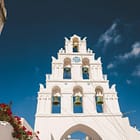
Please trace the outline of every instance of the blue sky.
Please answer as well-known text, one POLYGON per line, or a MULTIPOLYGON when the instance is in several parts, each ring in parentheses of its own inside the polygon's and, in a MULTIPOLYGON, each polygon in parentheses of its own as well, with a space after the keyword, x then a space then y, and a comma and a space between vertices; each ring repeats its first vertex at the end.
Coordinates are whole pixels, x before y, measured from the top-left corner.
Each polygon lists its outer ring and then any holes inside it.
POLYGON ((82 37, 87 37, 87 44, 96 54, 96 58, 101 56, 103 65, 103 70, 104 74, 107 74, 111 86, 115 82, 119 98, 120 105, 122 112, 131 112, 126 115, 130 117, 130 121, 133 126, 136 125, 139 130, 140 128, 140 101, 139 103, 140 95, 140 28, 140 16, 139 1, 134 1, 132 2, 124 0, 123 2, 118 0, 118 2, 93 0, 41 0, 29 0, 19 1, 15 0, 11 1, 5 0, 8 13, 7 20, 0 38, 0 102, 9 103, 11 100, 13 103, 12 107, 14 114, 24 117, 33 127, 36 108, 36 100, 39 87, 39 83, 45 84, 45 73, 51 73, 51 55, 56 57, 58 50, 64 46, 64 37, 69 37, 76 34, 82 37))

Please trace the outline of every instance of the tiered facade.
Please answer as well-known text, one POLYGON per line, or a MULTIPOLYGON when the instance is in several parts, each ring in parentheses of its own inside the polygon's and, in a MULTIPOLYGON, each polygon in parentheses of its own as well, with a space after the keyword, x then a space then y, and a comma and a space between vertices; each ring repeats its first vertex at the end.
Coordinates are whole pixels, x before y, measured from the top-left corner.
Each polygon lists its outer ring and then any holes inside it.
POLYGON ((81 39, 78 35, 74 35, 69 39, 65 37, 65 46, 59 50, 58 54, 58 58, 52 57, 52 74, 46 76, 46 86, 40 84, 40 88, 38 94, 38 99, 36 115, 35 122, 35 131, 41 131, 39 136, 41 140, 63 140, 68 139, 70 134, 76 131, 80 131, 86 133, 87 136, 86 139, 93 140, 133 140, 131 139, 139 140, 140 136, 139 132, 134 128, 132 128, 129 124, 128 118, 123 118, 119 107, 117 93, 114 84, 109 88, 109 82, 106 75, 103 75, 102 69, 101 58, 95 59, 95 55, 91 49, 87 49, 86 38, 81 39))

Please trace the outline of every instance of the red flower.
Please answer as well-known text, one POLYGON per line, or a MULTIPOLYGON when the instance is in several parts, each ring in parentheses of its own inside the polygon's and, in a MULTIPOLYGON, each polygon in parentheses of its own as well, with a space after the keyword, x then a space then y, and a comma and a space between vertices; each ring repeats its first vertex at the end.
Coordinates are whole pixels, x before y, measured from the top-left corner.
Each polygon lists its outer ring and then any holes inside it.
POLYGON ((20 138, 20 134, 16 134, 18 135, 15 137, 20 138))
POLYGON ((14 118, 18 120, 18 121, 22 119, 21 118, 17 116, 14 116, 14 118))
POLYGON ((32 135, 32 132, 31 131, 27 131, 27 135, 32 135))
POLYGON ((12 115, 11 107, 8 105, 2 103, 1 105, 0 103, 0 119, 1 121, 5 121, 9 122, 12 126, 14 131, 13 132, 12 134, 14 138, 17 138, 17 140, 22 140, 20 139, 24 140, 22 139, 26 140, 30 140, 34 137, 33 136, 31 131, 27 131, 26 127, 24 126, 22 126, 21 119, 20 117, 12 115))
POLYGON ((13 114, 12 113, 10 109, 7 109, 7 113, 9 116, 13 114))
POLYGON ((26 128, 24 125, 22 128, 25 132, 26 128))
POLYGON ((0 104, 1 109, 2 108, 4 108, 8 105, 4 104, 0 104))
POLYGON ((21 121, 18 121, 19 126, 21 123, 21 121))

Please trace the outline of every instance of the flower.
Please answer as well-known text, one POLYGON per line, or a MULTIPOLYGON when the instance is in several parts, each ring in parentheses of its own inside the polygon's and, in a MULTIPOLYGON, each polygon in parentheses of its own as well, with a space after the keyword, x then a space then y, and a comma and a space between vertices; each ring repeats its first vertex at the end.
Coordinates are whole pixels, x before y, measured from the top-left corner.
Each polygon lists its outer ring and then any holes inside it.
POLYGON ((19 121, 21 120, 21 118, 17 116, 14 116, 15 119, 19 121))
POLYGON ((32 132, 31 131, 27 131, 27 135, 32 135, 32 132))
POLYGON ((24 125, 22 128, 25 132, 26 128, 24 125))
POLYGON ((21 118, 17 116, 14 116, 12 113, 10 105, 7 105, 3 103, 1 104, 0 105, 0 121, 5 121, 9 122, 12 126, 14 131, 13 131, 12 135, 13 137, 18 139, 19 140, 31 140, 33 137, 32 132, 27 130, 25 126, 23 126, 21 122, 21 118))

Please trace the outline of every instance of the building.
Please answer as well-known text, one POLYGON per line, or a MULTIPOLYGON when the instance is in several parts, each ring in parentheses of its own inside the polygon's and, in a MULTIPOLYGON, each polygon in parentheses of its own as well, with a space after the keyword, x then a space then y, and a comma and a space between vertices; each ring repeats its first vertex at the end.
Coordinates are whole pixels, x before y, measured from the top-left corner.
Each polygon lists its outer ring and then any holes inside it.
POLYGON ((4 24, 6 20, 6 16, 7 14, 4 3, 4 0, 0 0, 0 34, 1 34, 4 24))
POLYGON ((109 81, 106 75, 103 75, 102 69, 101 58, 95 59, 95 55, 91 49, 87 48, 86 38, 81 39, 78 35, 74 35, 69 39, 65 37, 65 46, 59 50, 58 54, 58 58, 52 57, 52 74, 46 74, 46 86, 40 84, 40 88, 38 94, 38 100, 36 113, 35 120, 35 132, 40 131, 39 136, 41 140, 61 140, 72 139, 68 137, 74 132, 79 131, 86 133, 86 140, 133 140, 131 139, 140 140, 140 133, 137 129, 130 126, 128 118, 123 116, 120 110, 118 99, 117 92, 114 84, 109 88, 109 81))
MULTIPOLYGON (((8 122, 4 121, 0 121, 0 140, 17 140, 12 136, 13 130, 13 129, 12 125, 8 122)), ((22 126, 26 127, 26 129, 30 131, 34 134, 32 140, 38 140, 38 139, 35 134, 33 130, 24 118, 21 118, 21 122, 22 126)))

